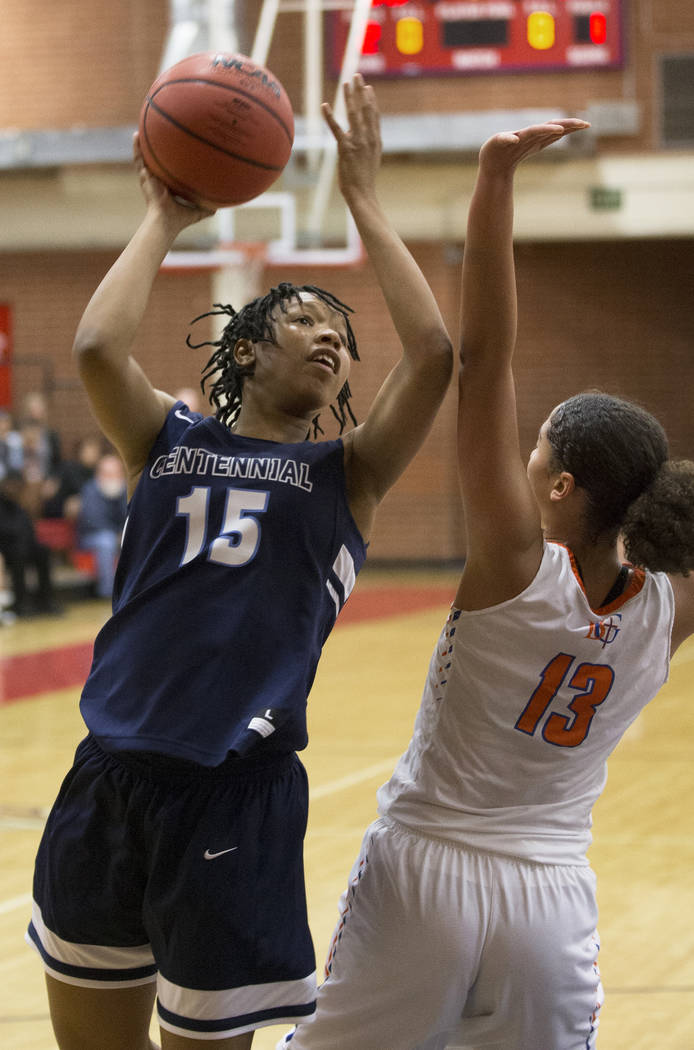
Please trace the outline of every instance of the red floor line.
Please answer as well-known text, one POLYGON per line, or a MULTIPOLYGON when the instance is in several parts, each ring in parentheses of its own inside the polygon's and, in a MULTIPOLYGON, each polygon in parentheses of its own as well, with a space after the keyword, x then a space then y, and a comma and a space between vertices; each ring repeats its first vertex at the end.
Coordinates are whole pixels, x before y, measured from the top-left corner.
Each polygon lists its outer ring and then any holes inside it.
POLYGON ((21 654, 0 660, 0 704, 5 704, 47 692, 77 686, 86 678, 91 662, 93 643, 87 642, 21 654))
MULTIPOLYGON (((0 705, 10 703, 55 690, 80 687, 87 676, 91 662, 93 643, 90 641, 12 656, 0 660, 0 705)), ((451 587, 386 587, 358 590, 352 595, 341 613, 336 626, 380 619, 440 606, 444 608, 452 601, 451 587)))

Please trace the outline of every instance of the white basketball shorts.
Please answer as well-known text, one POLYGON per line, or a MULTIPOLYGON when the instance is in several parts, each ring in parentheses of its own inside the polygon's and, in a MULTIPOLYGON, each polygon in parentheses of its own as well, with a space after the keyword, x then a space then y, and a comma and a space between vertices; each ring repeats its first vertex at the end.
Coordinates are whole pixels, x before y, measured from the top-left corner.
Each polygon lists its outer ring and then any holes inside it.
POLYGON ((589 866, 551 866, 469 849, 417 834, 392 821, 379 819, 368 829, 340 906, 340 915, 314 1015, 302 1022, 277 1045, 288 1050, 442 1050, 446 1047, 505 1050, 593 1050, 603 993, 597 964, 595 877, 589 866))

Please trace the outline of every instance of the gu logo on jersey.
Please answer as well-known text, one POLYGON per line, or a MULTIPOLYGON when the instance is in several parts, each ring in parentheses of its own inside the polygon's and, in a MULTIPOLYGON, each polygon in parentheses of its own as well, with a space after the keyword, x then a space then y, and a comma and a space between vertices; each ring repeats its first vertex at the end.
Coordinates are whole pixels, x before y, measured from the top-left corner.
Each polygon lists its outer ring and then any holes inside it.
POLYGON ((603 649, 607 645, 615 641, 620 629, 619 623, 623 616, 619 613, 615 613, 603 620, 589 624, 586 637, 601 642, 603 649))

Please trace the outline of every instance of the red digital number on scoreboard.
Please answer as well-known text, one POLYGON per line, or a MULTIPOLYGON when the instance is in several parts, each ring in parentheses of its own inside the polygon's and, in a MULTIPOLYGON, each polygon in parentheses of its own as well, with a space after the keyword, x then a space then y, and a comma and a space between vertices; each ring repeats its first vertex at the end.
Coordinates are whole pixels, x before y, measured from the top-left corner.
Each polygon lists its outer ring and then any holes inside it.
MULTIPOLYGON (((416 0, 373 0, 359 67, 368 77, 449 73, 459 74, 620 68, 623 63, 622 30, 622 0, 416 0)), ((334 72, 339 74, 339 62, 344 50, 352 14, 344 10, 333 16, 333 42, 334 72)))

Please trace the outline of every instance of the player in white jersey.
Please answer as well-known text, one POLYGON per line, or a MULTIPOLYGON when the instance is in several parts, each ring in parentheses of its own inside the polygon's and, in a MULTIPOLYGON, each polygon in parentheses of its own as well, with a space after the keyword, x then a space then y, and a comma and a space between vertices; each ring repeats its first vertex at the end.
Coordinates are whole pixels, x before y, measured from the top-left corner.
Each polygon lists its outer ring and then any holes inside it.
POLYGON ((151 1050, 149 1028, 156 991, 163 1050, 248 1050, 258 1026, 300 1019, 315 1008, 315 960, 307 921, 302 854, 307 812, 306 776, 296 752, 306 745, 306 701, 321 648, 362 564, 378 504, 422 444, 450 382, 453 352, 440 312, 423 275, 383 212, 374 187, 381 154, 378 112, 372 92, 358 75, 345 88, 349 128, 341 129, 326 106, 326 119, 337 141, 339 185, 355 220, 402 345, 402 356, 391 370, 363 422, 335 441, 308 441, 317 413, 338 401, 343 424, 347 381, 356 346, 344 303, 318 288, 284 283, 241 309, 221 308, 228 321, 205 371, 216 416, 203 418, 152 385, 130 353, 161 262, 181 230, 207 213, 181 205, 137 160, 147 210, 140 226, 88 303, 76 333, 74 354, 93 412, 127 465, 130 504, 111 617, 99 636, 81 706, 88 730, 49 817, 37 858, 29 939, 44 960, 53 1025, 60 1050, 151 1050))
POLYGON ((411 743, 378 795, 380 818, 368 829, 345 895, 316 1011, 280 1044, 294 1050, 439 1050, 445 1047, 505 1050, 588 1050, 595 1046, 602 993, 599 974, 595 879, 586 857, 593 805, 605 783, 607 758, 631 722, 667 679, 670 656, 694 626, 694 462, 671 462, 661 425, 639 406, 601 393, 580 394, 557 406, 543 424, 526 468, 520 456, 512 359, 516 335, 516 296, 512 239, 514 170, 521 160, 586 124, 565 120, 492 137, 481 150, 464 254, 458 432, 459 471, 467 534, 467 558, 455 601, 432 658, 411 743), (621 564, 620 541, 630 561, 621 564))

